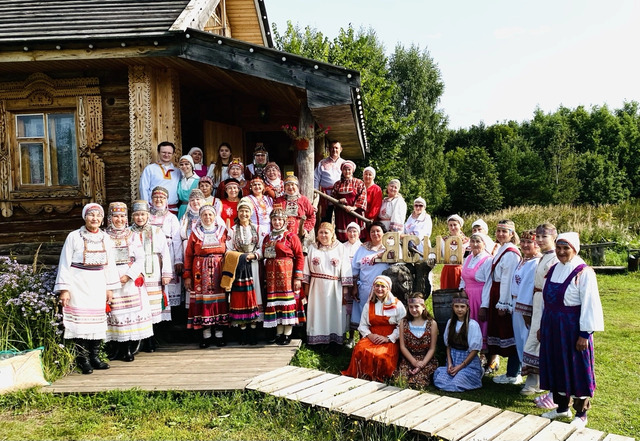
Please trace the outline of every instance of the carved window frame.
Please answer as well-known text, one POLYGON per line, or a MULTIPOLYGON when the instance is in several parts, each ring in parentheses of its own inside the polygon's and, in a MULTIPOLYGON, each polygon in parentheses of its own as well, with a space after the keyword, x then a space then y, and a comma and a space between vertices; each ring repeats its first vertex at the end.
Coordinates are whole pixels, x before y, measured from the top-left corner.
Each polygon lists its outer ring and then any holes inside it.
POLYGON ((101 98, 98 78, 53 79, 42 73, 37 73, 28 77, 25 81, 0 83, 0 211, 4 217, 12 216, 14 205, 18 205, 30 214, 36 214, 43 210, 47 212, 55 211, 65 213, 77 206, 92 201, 102 204, 106 201, 104 189, 104 163, 92 150, 102 143, 103 135, 101 98), (20 185, 19 150, 15 128, 15 115, 26 113, 54 113, 60 110, 67 110, 74 113, 76 128, 76 139, 78 158, 78 184, 74 186, 44 186, 20 185))

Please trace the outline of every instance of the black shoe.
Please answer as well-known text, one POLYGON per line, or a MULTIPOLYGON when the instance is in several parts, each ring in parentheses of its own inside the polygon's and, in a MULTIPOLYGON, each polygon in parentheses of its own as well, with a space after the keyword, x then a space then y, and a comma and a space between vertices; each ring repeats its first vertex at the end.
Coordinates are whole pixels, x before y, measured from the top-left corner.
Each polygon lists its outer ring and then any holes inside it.
POLYGON ((119 359, 126 362, 133 362, 134 360, 134 356, 131 352, 130 345, 130 341, 125 341, 127 342, 120 342, 119 345, 119 349, 120 355, 119 359))
POLYGON ((89 348, 90 352, 89 361, 93 369, 105 370, 110 368, 109 364, 102 361, 99 357, 100 348, 101 344, 101 340, 89 340, 89 348))
POLYGON ((280 345, 289 345, 291 341, 291 335, 283 335, 281 339, 279 341, 275 342, 280 345))
POLYGON ((246 329, 240 329, 239 332, 239 337, 238 341, 241 346, 247 345, 248 339, 248 333, 250 332, 249 330, 245 328, 246 329))
POLYGON ((107 358, 110 360, 115 360, 121 357, 120 344, 120 342, 114 341, 110 341, 105 344, 105 351, 107 354, 107 358))
POLYGON ((205 349, 210 347, 211 345, 211 338, 203 338, 200 343, 199 346, 201 349, 205 349))
POLYGON ((78 356, 76 359, 76 363, 77 367, 81 370, 82 374, 92 374, 93 370, 91 365, 88 360, 88 359, 82 356, 78 356))
POLYGON ((144 340, 142 348, 143 351, 148 353, 152 353, 156 352, 157 346, 156 342, 154 337, 152 336, 144 340))
POLYGON ((224 337, 215 337, 215 345, 218 347, 222 347, 226 346, 226 342, 224 341, 224 337))
POLYGON ((257 345, 257 329, 255 328, 248 328, 248 341, 249 345, 257 345))

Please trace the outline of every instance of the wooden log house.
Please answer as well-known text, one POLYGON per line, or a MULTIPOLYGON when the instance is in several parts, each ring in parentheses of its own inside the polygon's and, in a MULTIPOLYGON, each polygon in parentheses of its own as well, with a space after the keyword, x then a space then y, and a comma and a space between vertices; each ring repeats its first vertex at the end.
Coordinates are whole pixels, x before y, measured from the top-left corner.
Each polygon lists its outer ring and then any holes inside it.
POLYGON ((0 0, 0 253, 17 255, 27 261, 41 243, 40 260, 56 263, 59 250, 68 232, 82 225, 81 207, 91 200, 106 206, 114 200, 129 203, 138 197, 138 181, 144 166, 156 160, 156 145, 165 139, 177 144, 176 159, 195 145, 203 148, 207 165, 216 159, 217 147, 223 140, 231 143, 234 156, 241 156, 249 164, 255 144, 263 141, 272 159, 285 169, 298 172, 302 193, 312 197, 312 170, 323 154, 324 142, 311 142, 307 151, 297 151, 281 128, 283 124, 331 126, 330 138, 342 141, 344 157, 361 158, 366 150, 359 72, 274 50, 264 0, 59 0, 44 2, 37 0, 0 0))

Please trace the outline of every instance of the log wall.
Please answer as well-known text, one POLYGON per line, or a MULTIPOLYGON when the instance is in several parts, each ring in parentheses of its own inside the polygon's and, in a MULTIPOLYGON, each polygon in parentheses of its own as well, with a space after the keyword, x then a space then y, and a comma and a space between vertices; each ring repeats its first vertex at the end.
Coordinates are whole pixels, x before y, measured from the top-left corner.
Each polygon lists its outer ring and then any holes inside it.
MULTIPOLYGON (((106 210, 109 202, 120 201, 130 204, 129 182, 130 178, 129 151, 129 95, 126 69, 121 71, 106 71, 67 72, 61 75, 47 72, 51 77, 99 77, 103 116, 103 141, 94 151, 105 163, 106 210)), ((81 215, 82 207, 79 200, 77 204, 69 213, 46 212, 42 211, 36 215, 30 215, 16 205, 13 215, 9 217, 0 217, 0 254, 12 254, 22 261, 30 261, 39 245, 43 244, 40 254, 40 261, 51 264, 56 263, 63 242, 69 232, 83 225, 81 215)))

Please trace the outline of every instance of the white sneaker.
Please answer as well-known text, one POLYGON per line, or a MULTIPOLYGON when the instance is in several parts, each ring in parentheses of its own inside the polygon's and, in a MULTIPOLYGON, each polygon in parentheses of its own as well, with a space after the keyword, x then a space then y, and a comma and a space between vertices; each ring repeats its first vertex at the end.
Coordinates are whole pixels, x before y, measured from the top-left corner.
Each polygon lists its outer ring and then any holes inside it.
POLYGON ((585 427, 588 421, 586 415, 582 416, 584 417, 580 417, 576 416, 572 421, 570 424, 578 429, 580 429, 585 427))
POLYGON ((568 410, 562 412, 558 412, 557 409, 553 409, 552 411, 546 412, 541 415, 541 417, 550 419, 554 419, 562 417, 570 418, 572 417, 572 413, 570 409, 566 409, 568 410))
POLYGON ((521 389, 520 394, 523 395, 527 395, 525 396, 536 394, 543 392, 543 390, 539 389, 534 386, 530 385, 526 385, 521 389))
POLYGON ((523 383, 523 379, 521 375, 514 377, 507 376, 506 374, 502 374, 504 375, 500 375, 493 378, 494 383, 501 384, 513 384, 518 385, 523 383))

